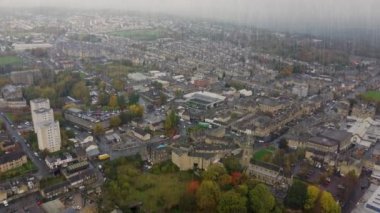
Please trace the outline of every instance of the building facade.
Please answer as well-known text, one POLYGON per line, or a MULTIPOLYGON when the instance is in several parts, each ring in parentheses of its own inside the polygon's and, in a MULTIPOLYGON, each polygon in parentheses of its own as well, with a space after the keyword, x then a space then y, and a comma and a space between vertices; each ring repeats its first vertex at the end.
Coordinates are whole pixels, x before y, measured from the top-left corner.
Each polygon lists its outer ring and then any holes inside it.
POLYGON ((39 150, 47 150, 50 152, 55 152, 61 150, 61 138, 59 122, 54 120, 54 115, 53 111, 50 107, 50 101, 47 99, 35 99, 30 101, 30 104, 34 130, 37 135, 39 150))

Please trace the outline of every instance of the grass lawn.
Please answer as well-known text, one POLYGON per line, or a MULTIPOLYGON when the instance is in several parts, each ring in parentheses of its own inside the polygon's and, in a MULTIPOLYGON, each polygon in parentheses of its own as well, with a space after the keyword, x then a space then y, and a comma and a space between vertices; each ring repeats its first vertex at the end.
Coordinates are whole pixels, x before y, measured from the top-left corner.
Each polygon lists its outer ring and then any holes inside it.
POLYGON ((61 175, 62 176, 51 177, 43 178, 40 182, 40 188, 42 189, 47 187, 50 186, 60 183, 61 183, 65 181, 65 177, 61 175))
POLYGON ((371 101, 380 102, 380 91, 367 91, 366 93, 362 94, 362 97, 366 100, 371 101))
POLYGON ((25 175, 29 173, 31 173, 37 170, 36 166, 30 161, 28 161, 28 162, 20 167, 16 168, 15 168, 4 173, 1 173, 0 176, 0 180, 3 180, 12 178, 25 175))
POLYGON ((163 30, 159 29, 142 29, 140 30, 129 30, 121 31, 111 32, 111 35, 128 38, 135 40, 147 41, 151 41, 164 37, 165 34, 163 30))
POLYGON ((269 148, 265 148, 258 150, 260 151, 255 152, 253 157, 255 161, 265 161, 264 159, 268 158, 268 157, 273 155, 275 150, 275 148, 273 147, 267 147, 269 148))
POLYGON ((13 122, 17 123, 23 121, 30 121, 32 120, 30 112, 21 112, 17 113, 7 112, 9 113, 5 113, 9 119, 13 122))
POLYGON ((141 176, 136 180, 134 182, 134 188, 135 189, 131 190, 130 197, 131 200, 142 201, 144 205, 144 209, 149 210, 153 212, 159 212, 163 210, 161 206, 172 206, 177 205, 179 201, 181 196, 185 190, 187 185, 188 181, 184 181, 179 178, 178 174, 168 174, 160 175, 150 174, 146 174, 141 176))
POLYGON ((21 64, 22 62, 21 58, 20 58, 16 56, 0 56, 0 66, 10 65, 17 64, 21 64))
POLYGON ((155 172, 151 171, 142 171, 136 161, 130 159, 118 159, 107 162, 105 166, 105 173, 108 180, 104 186, 103 205, 111 210, 116 204, 122 208, 130 205, 142 202, 142 212, 164 212, 179 203, 181 197, 185 191, 188 184, 192 179, 192 174, 188 172, 173 171, 173 165, 169 164, 155 164, 156 168, 155 172))

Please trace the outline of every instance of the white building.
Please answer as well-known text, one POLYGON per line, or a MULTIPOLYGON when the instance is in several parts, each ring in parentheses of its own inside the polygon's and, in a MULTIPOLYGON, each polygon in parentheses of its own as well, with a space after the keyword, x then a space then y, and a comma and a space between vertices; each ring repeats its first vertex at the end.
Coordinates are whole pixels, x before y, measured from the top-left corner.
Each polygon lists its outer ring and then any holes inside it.
POLYGON ((40 124, 46 122, 54 121, 54 117, 53 110, 49 108, 38 108, 40 109, 33 110, 32 113, 32 119, 35 132, 36 134, 37 132, 37 131, 36 127, 40 124))
POLYGON ((35 133, 37 134, 38 144, 40 150, 47 150, 50 152, 60 151, 61 147, 61 139, 59 122, 54 121, 54 115, 53 111, 50 107, 50 103, 48 99, 35 99, 30 101, 31 111, 34 129, 35 133))
POLYGON ((308 94, 308 90, 309 88, 307 84, 300 83, 296 83, 293 88, 292 91, 292 93, 296 95, 301 98, 306 97, 308 94))

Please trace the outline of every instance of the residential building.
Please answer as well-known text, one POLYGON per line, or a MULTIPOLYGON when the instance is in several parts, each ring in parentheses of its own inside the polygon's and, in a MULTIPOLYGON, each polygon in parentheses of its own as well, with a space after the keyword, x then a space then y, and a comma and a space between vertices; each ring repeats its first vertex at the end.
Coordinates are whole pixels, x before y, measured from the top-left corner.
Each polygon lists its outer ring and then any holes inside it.
POLYGON ((64 182, 49 186, 45 188, 40 191, 42 196, 48 199, 50 199, 66 193, 69 191, 70 182, 66 181, 64 182))
POLYGON ((27 163, 27 157, 25 153, 21 151, 17 151, 15 152, 11 152, 0 156, 0 172, 5 172, 12 169, 19 167, 27 163))
POLYGON ((198 169, 207 170, 207 169, 216 159, 217 155, 213 153, 194 153, 186 151, 179 149, 173 149, 172 151, 171 158, 172 162, 179 167, 181 171, 194 169, 198 169))
POLYGON ((48 156, 45 158, 45 162, 47 166, 51 169, 54 169, 60 167, 66 167, 67 165, 75 160, 76 160, 71 154, 67 153, 66 153, 59 156, 48 156))
POLYGON ((139 139, 143 141, 146 141, 151 139, 151 137, 150 133, 147 132, 140 128, 136 128, 132 130, 132 134, 139 139))
POLYGON ((50 101, 47 99, 35 99, 30 101, 31 111, 34 129, 35 133, 37 134, 38 144, 40 150, 46 150, 50 152, 55 152, 61 150, 61 138, 59 122, 54 120, 54 115, 53 111, 50 107, 50 101))
POLYGON ((291 184, 291 179, 286 178, 283 173, 282 168, 277 166, 277 165, 267 163, 265 162, 257 161, 255 162, 250 164, 247 169, 247 174, 254 177, 260 181, 273 186, 286 186, 291 184))
POLYGON ((37 130, 37 132, 38 146, 40 150, 47 150, 50 152, 55 152, 60 150, 61 148, 61 138, 59 122, 57 121, 48 121, 38 125, 37 130))
POLYGON ((10 75, 11 81, 15 84, 19 84, 32 85, 34 82, 36 80, 40 78, 41 78, 41 74, 40 70, 26 70, 24 71, 12 71, 10 75))

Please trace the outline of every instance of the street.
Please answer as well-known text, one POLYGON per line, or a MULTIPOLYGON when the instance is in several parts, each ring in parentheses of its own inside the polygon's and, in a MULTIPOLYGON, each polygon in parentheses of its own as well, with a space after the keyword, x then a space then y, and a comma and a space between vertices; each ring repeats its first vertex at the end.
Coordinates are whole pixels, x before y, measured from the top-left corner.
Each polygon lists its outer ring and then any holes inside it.
POLYGON ((13 125, 2 111, 0 114, 0 118, 5 125, 7 132, 11 138, 20 144, 23 150, 27 155, 28 157, 34 164, 38 169, 38 172, 34 174, 38 179, 40 179, 48 175, 49 175, 50 172, 44 161, 39 159, 38 157, 34 155, 33 151, 26 145, 26 140, 18 134, 17 130, 13 127, 11 126, 13 125))

